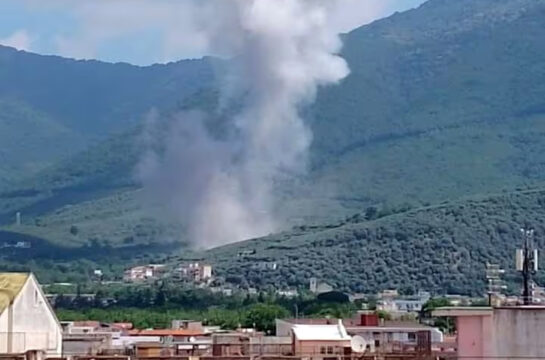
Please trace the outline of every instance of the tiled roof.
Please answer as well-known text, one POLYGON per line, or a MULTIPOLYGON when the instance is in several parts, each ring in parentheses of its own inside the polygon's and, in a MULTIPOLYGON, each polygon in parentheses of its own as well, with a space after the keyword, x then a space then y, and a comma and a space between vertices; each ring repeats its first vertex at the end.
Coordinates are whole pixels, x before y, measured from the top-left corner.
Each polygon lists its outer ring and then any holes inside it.
POLYGON ((26 282, 30 274, 28 273, 0 273, 0 315, 15 298, 21 290, 26 282))

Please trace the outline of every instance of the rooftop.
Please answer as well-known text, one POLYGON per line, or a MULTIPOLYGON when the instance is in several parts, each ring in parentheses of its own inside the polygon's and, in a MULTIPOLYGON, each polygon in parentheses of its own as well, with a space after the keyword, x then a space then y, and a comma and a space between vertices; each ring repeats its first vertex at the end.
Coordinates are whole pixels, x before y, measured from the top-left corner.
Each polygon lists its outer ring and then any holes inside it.
POLYGON ((18 294, 20 292, 27 280, 30 275, 29 273, 0 273, 0 314, 5 310, 18 294))
POLYGON ((295 336, 298 340, 310 340, 333 341, 350 341, 351 337, 347 333, 344 327, 340 321, 337 325, 296 325, 292 328, 295 336))
MULTIPOLYGON (((413 321, 407 321, 385 320, 379 323, 379 326, 367 326, 361 325, 359 319, 353 318, 355 319, 342 319, 342 323, 347 329, 368 328, 387 328, 422 329, 426 329, 430 328, 430 326, 413 321)), ((302 325, 333 325, 337 324, 338 320, 334 319, 320 318, 300 318, 296 319, 290 318, 292 319, 281 319, 295 325, 297 324, 302 325)))
POLYGON ((492 315, 493 311, 493 307, 441 307, 432 311, 432 315, 435 316, 457 317, 462 316, 487 316, 492 315))
POLYGON ((201 331, 185 329, 147 329, 145 330, 131 330, 128 332, 130 336, 201 336, 205 334, 201 331))

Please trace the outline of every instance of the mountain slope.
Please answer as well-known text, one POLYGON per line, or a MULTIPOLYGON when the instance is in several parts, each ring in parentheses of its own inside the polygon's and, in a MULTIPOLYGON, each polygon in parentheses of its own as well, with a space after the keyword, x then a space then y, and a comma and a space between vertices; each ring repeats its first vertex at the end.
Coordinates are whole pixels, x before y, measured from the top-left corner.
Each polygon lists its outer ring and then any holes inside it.
POLYGON ((127 64, 112 64, 95 61, 79 61, 53 56, 42 56, 0 46, 0 127, 3 153, 13 154, 0 169, 0 189, 12 182, 35 175, 37 171, 55 163, 76 155, 90 145, 96 145, 114 134, 123 133, 139 124, 151 108, 175 110, 180 101, 203 88, 213 85, 213 69, 208 59, 182 61, 165 65, 139 67, 127 64))
POLYGON ((16 101, 0 100, 0 157, 0 189, 18 178, 35 174, 55 163, 55 161, 70 153, 76 153, 83 148, 80 134, 71 130, 49 118, 47 115, 35 110, 27 104, 16 101))
POLYGON ((107 135, 113 131, 125 130, 129 126, 140 122, 142 116, 153 106, 160 108, 173 105, 196 90, 211 83, 213 79, 213 72, 208 60, 189 60, 163 65, 140 67, 122 63, 113 64, 96 61, 79 61, 53 56, 41 56, 0 46, 0 98, 12 98, 24 101, 36 108, 49 114, 67 127, 94 135, 107 135))
MULTIPOLYGON (((521 226, 532 226, 536 231, 537 247, 544 246, 545 227, 542 220, 545 215, 545 190, 541 189, 472 199, 412 210, 370 209, 362 213, 338 223, 327 226, 303 227, 261 239, 247 241, 210 250, 202 256, 215 265, 218 274, 235 283, 263 288, 272 285, 282 288, 307 286, 312 276, 341 290, 370 293, 392 288, 417 290, 421 289, 439 293, 464 293, 481 295, 485 286, 485 267, 487 262, 499 264, 508 271, 505 277, 512 291, 516 291, 518 276, 513 270, 515 249, 521 242, 519 230, 521 226), (267 265, 273 263, 277 263, 277 270, 267 265)), ((539 271, 537 281, 545 281, 545 271, 539 271)))
POLYGON ((313 153, 317 170, 317 181, 322 193, 331 187, 340 197, 362 199, 432 201, 473 193, 492 191, 525 183, 543 180, 543 160, 538 154, 544 148, 540 138, 545 118, 545 43, 541 40, 545 34, 545 1, 506 0, 454 1, 434 0, 424 4, 419 9, 396 15, 357 30, 346 36, 344 53, 353 71, 341 86, 325 89, 318 98, 313 113, 315 138, 313 153))
MULTIPOLYGON (((278 185, 279 209, 288 224, 328 222, 354 213, 370 205, 410 203, 417 204, 435 203, 468 195, 541 185, 545 179, 545 49, 545 0, 431 0, 417 9, 399 14, 358 29, 346 35, 343 53, 353 73, 340 84, 320 90, 315 105, 303 111, 314 133, 309 176, 278 185)), ((132 171, 141 155, 138 127, 131 128, 129 117, 118 116, 118 104, 128 111, 136 101, 135 109, 142 110, 160 98, 154 85, 137 94, 124 88, 137 84, 136 78, 163 84, 178 64, 147 68, 101 64, 107 74, 117 74, 112 99, 102 99, 102 87, 92 84, 80 87, 97 96, 98 105, 78 99, 80 104, 102 119, 93 125, 97 134, 112 131, 120 121, 125 129, 122 133, 40 173, 0 194, 0 219, 12 219, 14 211, 21 210, 30 216, 46 216, 57 208, 110 195, 128 186, 136 187, 132 171), (108 116, 112 113, 112 125, 105 120, 108 116), (161 69, 166 75, 156 75, 161 69)), ((163 112, 167 114, 178 108, 198 107, 212 113, 216 111, 217 91, 207 81, 197 89, 181 91, 188 95, 163 112)), ((75 112, 68 104, 49 104, 51 112, 63 118, 62 123, 72 123, 75 112)), ((175 96, 177 87, 168 87, 167 98, 175 96)), ((63 59, 47 58, 48 67, 56 61, 65 64, 63 59)), ((64 72, 62 65, 56 65, 58 75, 64 72)), ((82 129, 88 125, 87 121, 73 128, 82 129)), ((196 61, 189 64, 197 68, 204 65, 196 61)), ((41 58, 32 54, 32 62, 41 58)), ((35 72, 45 67, 35 66, 35 72)), ((78 68, 86 64, 77 62, 78 68)))

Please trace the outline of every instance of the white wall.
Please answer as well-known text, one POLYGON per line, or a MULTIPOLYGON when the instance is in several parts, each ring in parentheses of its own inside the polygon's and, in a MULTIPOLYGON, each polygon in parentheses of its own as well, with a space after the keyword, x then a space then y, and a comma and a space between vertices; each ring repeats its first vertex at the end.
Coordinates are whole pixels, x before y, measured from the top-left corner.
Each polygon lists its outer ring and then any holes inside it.
MULTIPOLYGON (((30 275, 24 286, 14 300, 12 307, 12 352, 17 353, 21 353, 30 350, 42 350, 46 351, 48 355, 60 355, 62 351, 62 334, 60 326, 34 276, 30 275)), ((0 315, 0 353, 7 352, 8 324, 8 308, 0 315)))

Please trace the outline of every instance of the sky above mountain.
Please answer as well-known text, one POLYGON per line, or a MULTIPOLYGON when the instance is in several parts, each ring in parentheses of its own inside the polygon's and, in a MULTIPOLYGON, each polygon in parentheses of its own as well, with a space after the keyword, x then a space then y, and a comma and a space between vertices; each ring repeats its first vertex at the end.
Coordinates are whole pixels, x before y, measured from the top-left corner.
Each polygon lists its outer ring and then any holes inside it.
MULTIPOLYGON (((195 58, 210 54, 204 36, 199 30, 199 19, 195 17, 195 6, 202 8, 212 1, 225 1, 223 0, 104 0, 84 1, 62 0, 1 0, 0 5, 0 44, 14 47, 18 49, 44 54, 52 54, 81 59, 97 59, 113 62, 121 61, 141 65, 173 61, 185 58, 195 58)), ((330 24, 336 31, 346 32, 377 19, 387 16, 396 11, 403 11, 417 6, 425 0, 338 0, 338 5, 330 13, 330 24)))

